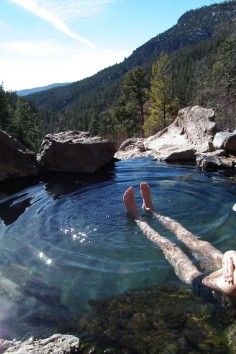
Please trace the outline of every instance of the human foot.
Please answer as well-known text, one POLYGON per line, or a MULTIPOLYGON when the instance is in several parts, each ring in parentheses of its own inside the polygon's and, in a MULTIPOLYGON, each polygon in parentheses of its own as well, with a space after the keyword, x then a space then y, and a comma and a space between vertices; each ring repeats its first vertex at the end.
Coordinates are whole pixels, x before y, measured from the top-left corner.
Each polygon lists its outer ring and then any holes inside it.
POLYGON ((136 219, 139 215, 136 204, 135 198, 134 191, 132 187, 131 187, 127 189, 123 196, 123 199, 128 215, 136 219))
POLYGON ((140 185, 140 190, 143 201, 143 206, 142 206, 144 210, 149 211, 154 211, 154 208, 152 202, 151 192, 150 187, 146 182, 142 182, 140 185))

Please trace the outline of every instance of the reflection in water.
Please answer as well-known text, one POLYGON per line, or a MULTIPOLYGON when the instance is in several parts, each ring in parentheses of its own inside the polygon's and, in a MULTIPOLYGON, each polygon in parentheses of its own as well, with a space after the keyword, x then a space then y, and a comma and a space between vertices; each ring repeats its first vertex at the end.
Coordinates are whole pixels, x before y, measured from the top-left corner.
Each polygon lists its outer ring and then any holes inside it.
POLYGON ((48 173, 46 177, 42 180, 45 182, 45 188, 49 195, 56 199, 68 194, 72 193, 82 186, 96 184, 108 181, 112 181, 115 177, 115 165, 116 164, 112 163, 100 170, 95 174, 84 174, 52 173, 48 173))
POLYGON ((35 335, 38 331, 38 335, 44 336, 54 332, 57 328, 60 332, 60 329, 63 325, 71 316, 69 309, 62 303, 61 295, 62 295, 60 288, 48 285, 47 283, 41 280, 41 277, 34 277, 26 279, 27 269, 19 268, 12 264, 7 267, 4 268, 1 274, 0 295, 0 319, 1 323, 0 330, 0 337, 11 338, 13 335, 27 338, 31 335, 35 335), (13 274, 17 271, 18 277, 21 276, 21 281, 18 280, 9 282, 5 274, 9 272, 9 269, 13 274))
MULTIPOLYGON (((141 198, 138 192, 140 182, 145 180, 152 186, 154 202, 160 212, 175 219, 192 231, 216 245, 221 251, 236 248, 235 229, 235 213, 232 209, 236 199, 236 191, 235 182, 219 174, 199 173, 194 167, 165 165, 149 159, 138 160, 117 162, 114 167, 91 176, 83 175, 48 174, 39 181, 34 180, 28 187, 22 184, 0 186, 0 236, 0 336, 10 337, 49 334, 58 331, 58 325, 79 317, 89 306, 89 299, 100 299, 123 293, 131 289, 143 288, 164 284, 168 281, 178 281, 172 269, 166 262, 159 249, 145 238, 127 217, 123 207, 122 194, 128 186, 133 185, 137 195, 137 203, 141 208, 141 198)), ((156 230, 174 241, 174 236, 164 229, 148 215, 142 214, 156 230)))
MULTIPOLYGON (((27 198, 19 202, 15 201, 19 198, 13 198, 9 200, 0 204, 0 217, 6 225, 10 225, 11 224, 19 218, 19 217, 30 205, 31 198, 27 198)), ((24 197, 24 195, 23 194, 20 198, 24 197)))

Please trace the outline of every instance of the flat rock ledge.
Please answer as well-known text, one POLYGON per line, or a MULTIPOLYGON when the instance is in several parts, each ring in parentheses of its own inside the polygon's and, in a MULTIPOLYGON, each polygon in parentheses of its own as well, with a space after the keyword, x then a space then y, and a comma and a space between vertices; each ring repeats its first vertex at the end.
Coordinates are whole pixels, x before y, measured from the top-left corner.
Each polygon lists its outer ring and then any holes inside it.
POLYGON ((9 341, 0 339, 0 354, 5 353, 23 354, 27 353, 38 354, 66 354, 79 353, 80 345, 80 340, 76 337, 72 335, 67 335, 55 334, 45 339, 38 339, 38 340, 31 338, 23 342, 19 341, 9 341))
POLYGON ((115 152, 115 147, 114 143, 106 139, 102 139, 101 137, 91 135, 87 132, 75 131, 68 131, 55 134, 47 134, 41 146, 40 152, 38 156, 38 161, 41 166, 48 170, 62 172, 85 173, 93 173, 108 163, 113 159, 115 152))

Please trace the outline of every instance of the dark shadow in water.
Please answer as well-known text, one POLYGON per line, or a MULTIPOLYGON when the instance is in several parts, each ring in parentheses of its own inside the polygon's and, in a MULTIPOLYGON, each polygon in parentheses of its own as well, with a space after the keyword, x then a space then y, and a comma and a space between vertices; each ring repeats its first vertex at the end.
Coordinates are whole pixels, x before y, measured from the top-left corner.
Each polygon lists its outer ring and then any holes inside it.
POLYGON ((33 187, 31 186, 37 185, 40 180, 40 177, 38 176, 34 176, 36 177, 26 177, 11 179, 8 180, 0 183, 0 202, 2 198, 13 195, 20 192, 26 188, 33 187))
POLYGON ((30 177, 28 178, 20 178, 12 180, 8 180, 0 183, 0 213, 0 217, 7 226, 17 220, 31 204, 31 199, 26 192, 25 194, 23 191, 27 188, 31 187, 39 183, 39 177, 30 177), (13 196, 21 192, 23 192, 20 196, 13 196), (6 201, 1 202, 4 198, 6 201), (18 198, 20 200, 17 202, 18 198))
POLYGON ((31 197, 27 195, 27 193, 14 197, 15 194, 22 192, 27 188, 34 186, 40 183, 44 184, 47 192, 52 198, 57 199, 78 189, 82 186, 105 182, 115 178, 115 163, 112 163, 102 168, 94 174, 62 173, 47 171, 36 177, 22 178, 7 181, 0 184, 0 212, 0 217, 7 226, 11 224, 17 220, 31 204, 31 197), (1 202, 3 199, 8 199, 5 201, 1 202), (21 199, 18 203, 17 199, 21 199), (7 198, 13 196, 11 199, 7 198))
POLYGON ((42 180, 45 184, 45 189, 52 198, 57 199, 67 194, 69 194, 77 190, 82 186, 89 185, 111 181, 115 178, 115 165, 116 164, 112 163, 93 174, 71 173, 48 172, 44 175, 42 180))
POLYGON ((6 226, 9 225, 18 219, 21 214, 30 206, 31 198, 27 198, 22 201, 15 203, 13 202, 18 199, 17 198, 13 198, 1 204, 0 205, 0 218, 2 219, 6 226))

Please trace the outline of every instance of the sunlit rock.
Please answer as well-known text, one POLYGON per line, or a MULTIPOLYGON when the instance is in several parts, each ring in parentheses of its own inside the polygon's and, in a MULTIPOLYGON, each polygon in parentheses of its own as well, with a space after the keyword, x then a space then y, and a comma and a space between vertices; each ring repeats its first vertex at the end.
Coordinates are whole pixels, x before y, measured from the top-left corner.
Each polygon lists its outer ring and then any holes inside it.
POLYGON ((145 138, 130 138, 126 140, 120 145, 118 152, 115 155, 116 158, 123 160, 132 158, 148 156, 147 155, 143 142, 144 143, 145 138))
POLYGON ((177 117, 173 123, 160 132, 146 139, 140 141, 140 139, 128 139, 122 144, 116 155, 119 158, 123 159, 151 155, 158 159, 170 162, 183 161, 195 161, 196 158, 195 153, 212 151, 214 149, 212 143, 213 138, 216 131, 216 125, 214 121, 214 112, 212 109, 208 109, 198 106, 188 107, 180 110, 177 117))
POLYGON ((214 147, 217 149, 223 149, 228 152, 233 154, 236 155, 236 129, 233 133, 227 132, 218 132, 215 136, 213 142, 214 147))
POLYGON ((31 337, 27 340, 23 342, 19 341, 14 341, 0 340, 0 353, 19 353, 49 354, 47 353, 56 354, 75 353, 79 353, 80 341, 77 337, 70 335, 57 334, 45 339, 39 339, 37 340, 31 337))
POLYGON ((146 150, 150 150, 155 153, 156 157, 162 160, 175 162, 173 161, 195 160, 195 153, 198 152, 209 151, 211 148, 211 143, 216 130, 216 125, 214 121, 214 112, 212 109, 208 109, 198 106, 188 107, 180 110, 176 119, 172 124, 157 134, 146 139, 144 143, 146 150))

